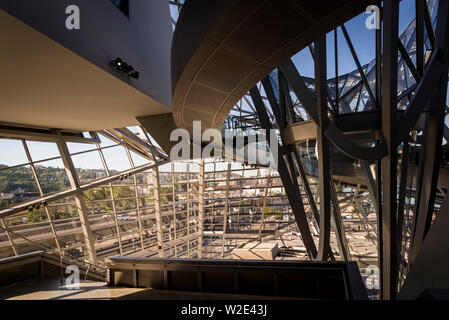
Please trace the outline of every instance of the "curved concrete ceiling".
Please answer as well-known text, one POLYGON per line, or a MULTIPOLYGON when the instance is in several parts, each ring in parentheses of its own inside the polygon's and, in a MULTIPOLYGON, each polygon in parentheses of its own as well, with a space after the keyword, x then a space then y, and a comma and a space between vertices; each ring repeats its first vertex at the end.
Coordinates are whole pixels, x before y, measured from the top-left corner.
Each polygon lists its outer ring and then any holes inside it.
POLYGON ((192 0, 186 2, 181 13, 174 36, 172 47, 173 119, 178 127, 192 130, 192 121, 198 120, 202 121, 202 129, 213 128, 221 130, 223 122, 231 109, 249 89, 277 66, 311 43, 324 33, 328 32, 364 11, 374 1, 320 0, 309 1, 291 0, 232 0, 226 1, 192 0))
POLYGON ((79 131, 86 131, 129 126, 140 124, 135 117, 171 112, 169 108, 115 77, 34 29, 0 9, 0 36, 3 44, 0 53, 0 121, 24 125, 79 131))

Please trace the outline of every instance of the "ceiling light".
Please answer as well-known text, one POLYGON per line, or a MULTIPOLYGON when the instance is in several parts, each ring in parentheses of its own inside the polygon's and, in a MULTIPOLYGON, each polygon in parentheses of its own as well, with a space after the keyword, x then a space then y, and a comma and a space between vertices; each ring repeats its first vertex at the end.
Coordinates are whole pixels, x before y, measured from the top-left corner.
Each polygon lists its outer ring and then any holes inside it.
POLYGON ((140 74, 139 73, 139 72, 134 69, 133 66, 126 63, 120 58, 114 59, 116 60, 111 61, 111 65, 117 70, 123 73, 125 73, 130 77, 136 79, 138 79, 140 74))

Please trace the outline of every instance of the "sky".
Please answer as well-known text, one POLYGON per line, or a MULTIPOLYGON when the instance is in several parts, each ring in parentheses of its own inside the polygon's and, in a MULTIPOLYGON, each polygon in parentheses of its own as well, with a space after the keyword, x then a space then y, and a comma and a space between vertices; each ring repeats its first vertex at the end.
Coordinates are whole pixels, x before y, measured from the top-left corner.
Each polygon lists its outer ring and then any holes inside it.
MULTIPOLYGON (((70 153, 92 150, 93 151, 71 157, 76 168, 89 169, 104 169, 99 153, 96 150, 96 146, 93 144, 69 143, 68 148, 70 153)), ((5 139, 0 139, 0 147, 2 151, 0 154, 0 164, 4 164, 9 166, 13 166, 28 163, 28 160, 21 140, 5 139)), ((116 146, 102 150, 109 169, 121 171, 130 169, 131 165, 124 148, 120 146, 116 146)), ((51 158, 60 157, 56 143, 50 142, 30 141, 26 141, 33 162, 51 158)), ((63 162, 59 159, 47 161, 38 163, 38 165, 63 168, 63 162)), ((148 162, 136 154, 131 153, 134 164, 138 166, 148 162)), ((99 146, 110 146, 115 144, 101 136, 100 137, 104 142, 99 146)))
MULTIPOLYGON (((374 58, 375 50, 374 44, 375 34, 375 30, 370 30, 365 27, 365 20, 369 15, 365 13, 363 13, 345 24, 359 59, 362 65, 367 63, 374 58)), ((10 166, 27 162, 26 155, 24 151, 20 140, 12 140, 0 139, 0 164, 5 164, 10 166)), ((344 39, 340 28, 338 32, 339 70, 340 75, 355 70, 356 66, 344 39)), ((130 165, 123 148, 116 147, 106 150, 105 155, 110 169, 121 170, 129 169, 130 165)), ((55 143, 29 142, 28 145, 34 161, 47 158, 58 156, 58 151, 55 143)), ((305 76, 309 77, 313 77, 314 73, 313 62, 308 47, 294 56, 293 60, 297 66, 300 73, 305 76)), ((400 6, 399 35, 408 26, 414 16, 414 0, 402 0, 400 6)), ((80 167, 94 169, 98 169, 102 168, 100 159, 97 152, 93 152, 83 156, 78 156, 74 158, 75 166, 80 167)), ((327 35, 328 65, 328 78, 334 77, 334 46, 333 31, 327 35)), ((92 145, 82 146, 74 144, 69 145, 69 151, 74 152, 85 150, 92 145)), ((41 164, 44 165, 62 167, 62 162, 59 160, 41 164)), ((136 165, 142 164, 143 160, 134 154, 133 157, 136 165)), ((174 7, 170 5, 172 13, 175 13, 174 7)), ((106 144, 111 144, 103 138, 106 144)))
MULTIPOLYGON (((370 30, 365 27, 365 21, 370 14, 363 13, 344 24, 362 66, 375 58, 375 29, 370 30)), ((338 28, 337 41, 338 39, 338 68, 339 75, 345 74, 355 70, 357 68, 344 38, 341 28, 338 28)), ((302 76, 314 78, 314 64, 309 49, 305 48, 291 58, 302 76)), ((415 0, 404 0, 400 2, 399 36, 403 32, 413 19, 415 14, 415 0)), ((333 78, 335 74, 334 41, 334 32, 327 33, 327 60, 328 78, 333 78)))

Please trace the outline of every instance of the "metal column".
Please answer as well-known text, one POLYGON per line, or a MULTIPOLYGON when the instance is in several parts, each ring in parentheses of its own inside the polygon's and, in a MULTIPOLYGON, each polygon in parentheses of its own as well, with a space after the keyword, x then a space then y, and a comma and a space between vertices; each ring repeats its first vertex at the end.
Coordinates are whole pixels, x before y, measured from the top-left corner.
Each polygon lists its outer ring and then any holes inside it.
MULTIPOLYGON (((79 191, 74 196, 76 205, 79 215, 84 238, 89 260, 94 264, 97 264, 98 262, 92 231, 90 225, 87 209, 84 201, 82 191, 79 191)), ((80 186, 77 174, 72 160, 65 141, 62 138, 57 141, 57 145, 62 158, 63 163, 69 180, 72 188, 78 190, 80 190, 80 186)))
POLYGON ((398 42, 398 36, 399 4, 397 0, 384 0, 383 47, 383 63, 382 86, 382 129, 384 138, 387 144, 388 151, 388 155, 382 159, 382 183, 383 187, 382 216, 382 259, 381 276, 382 280, 381 289, 381 299, 394 299, 396 295, 397 271, 397 234, 396 220, 397 198, 397 152, 396 147, 397 143, 396 139, 397 119, 396 121, 397 110, 398 42))
POLYGON ((159 174, 159 170, 156 166, 153 170, 153 188, 155 204, 156 227, 157 242, 159 255, 161 257, 165 256, 164 255, 164 251, 163 232, 161 212, 160 191, 159 174))
POLYGON ((198 231, 199 235, 198 240, 198 258, 202 258, 203 245, 204 223, 204 209, 205 211, 204 204, 204 191, 205 187, 204 176, 204 159, 201 159, 199 165, 199 171, 200 169, 199 176, 199 189, 198 198, 199 196, 198 203, 198 231))
MULTIPOLYGON (((295 189, 293 183, 293 179, 297 179, 296 175, 292 177, 289 172, 283 155, 279 152, 277 160, 278 171, 282 181, 287 196, 298 226, 305 247, 310 259, 315 259, 317 252, 316 247, 310 232, 308 219, 302 202, 301 194, 298 189, 295 189)), ((263 129, 268 130, 273 129, 259 91, 257 87, 253 87, 250 91, 251 96, 257 111, 263 129)))
POLYGON ((225 244, 227 225, 227 219, 229 207, 229 187, 230 181, 231 167, 231 163, 229 162, 227 166, 226 185, 225 202, 224 209, 223 224, 222 243, 222 247, 221 254, 223 258, 224 256, 225 248, 225 244))
POLYGON ((330 239, 331 216, 330 197, 330 165, 329 142, 323 131, 328 125, 329 120, 328 116, 327 89, 326 47, 326 37, 324 34, 315 44, 315 87, 318 118, 319 123, 317 129, 318 164, 319 184, 320 209, 319 224, 320 228, 319 247, 316 259, 324 261, 328 260, 331 254, 330 239))

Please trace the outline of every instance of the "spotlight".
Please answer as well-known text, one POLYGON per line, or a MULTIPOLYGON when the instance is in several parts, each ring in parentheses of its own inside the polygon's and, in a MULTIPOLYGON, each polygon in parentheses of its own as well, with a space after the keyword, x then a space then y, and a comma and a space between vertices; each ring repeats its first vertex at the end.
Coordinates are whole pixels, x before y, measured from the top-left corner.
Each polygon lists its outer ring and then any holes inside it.
POLYGON ((112 61, 111 60, 111 65, 115 67, 121 67, 123 63, 122 59, 118 58, 116 59, 112 61))
POLYGON ((120 58, 114 59, 116 60, 111 61, 111 65, 117 70, 123 73, 125 73, 130 77, 136 79, 140 78, 139 77, 139 72, 134 69, 133 66, 126 63, 120 58))

